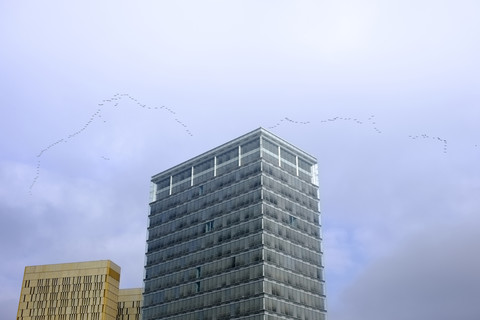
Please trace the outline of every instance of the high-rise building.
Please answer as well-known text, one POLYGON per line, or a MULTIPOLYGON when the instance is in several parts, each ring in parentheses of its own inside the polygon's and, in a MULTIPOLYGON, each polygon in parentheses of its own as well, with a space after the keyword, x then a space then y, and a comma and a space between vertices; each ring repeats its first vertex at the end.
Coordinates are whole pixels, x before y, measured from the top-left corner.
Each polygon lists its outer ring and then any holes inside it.
POLYGON ((117 319, 140 320, 141 293, 142 289, 119 289, 120 273, 120 267, 109 260, 31 266, 25 268, 17 316, 17 320, 113 320, 117 319))
POLYGON ((288 319, 323 320, 326 314, 320 228, 317 171, 317 162, 314 157, 267 131, 260 128, 152 177, 151 197, 146 257, 143 320, 180 319, 184 320, 239 319, 259 320, 288 319))

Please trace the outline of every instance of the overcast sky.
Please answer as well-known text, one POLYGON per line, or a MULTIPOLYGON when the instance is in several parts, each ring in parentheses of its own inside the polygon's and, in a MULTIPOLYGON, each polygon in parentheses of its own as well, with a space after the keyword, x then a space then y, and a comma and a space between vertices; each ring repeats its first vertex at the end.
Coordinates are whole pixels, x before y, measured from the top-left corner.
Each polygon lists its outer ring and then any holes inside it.
POLYGON ((330 320, 480 319, 480 135, 479 131, 480 109, 480 4, 474 0, 448 0, 224 1, 13 1, 0 0, 0 212, 0 319, 15 318, 24 267, 30 265, 109 259, 122 266, 121 288, 142 286, 150 180, 151 176, 261 126, 318 158, 328 312, 330 320))

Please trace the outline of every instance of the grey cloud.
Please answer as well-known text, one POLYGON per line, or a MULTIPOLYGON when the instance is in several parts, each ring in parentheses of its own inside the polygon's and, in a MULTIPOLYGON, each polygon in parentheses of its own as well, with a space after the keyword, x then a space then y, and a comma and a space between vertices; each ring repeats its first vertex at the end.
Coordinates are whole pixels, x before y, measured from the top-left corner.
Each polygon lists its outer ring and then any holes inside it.
POLYGON ((433 319, 445 320, 450 319, 458 319, 473 320, 480 318, 480 307, 478 303, 480 296, 480 278, 477 273, 480 268, 480 255, 478 249, 480 242, 480 236, 478 232, 480 225, 480 220, 476 219, 457 224, 434 226, 410 239, 402 247, 392 251, 389 255, 373 263, 345 291, 338 306, 330 318, 336 320, 364 319, 375 320, 392 319, 390 320, 410 319, 414 320, 433 319))

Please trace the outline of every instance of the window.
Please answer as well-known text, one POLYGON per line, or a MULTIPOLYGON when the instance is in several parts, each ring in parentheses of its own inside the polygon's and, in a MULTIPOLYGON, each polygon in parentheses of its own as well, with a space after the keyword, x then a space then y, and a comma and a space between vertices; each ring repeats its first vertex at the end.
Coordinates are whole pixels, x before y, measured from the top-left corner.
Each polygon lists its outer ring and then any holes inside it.
POLYGON ((297 218, 291 215, 289 215, 289 224, 293 226, 296 226, 296 222, 297 218))
POLYGON ((209 222, 205 223, 205 232, 209 232, 213 231, 214 226, 214 222, 213 220, 211 221, 207 221, 209 222))

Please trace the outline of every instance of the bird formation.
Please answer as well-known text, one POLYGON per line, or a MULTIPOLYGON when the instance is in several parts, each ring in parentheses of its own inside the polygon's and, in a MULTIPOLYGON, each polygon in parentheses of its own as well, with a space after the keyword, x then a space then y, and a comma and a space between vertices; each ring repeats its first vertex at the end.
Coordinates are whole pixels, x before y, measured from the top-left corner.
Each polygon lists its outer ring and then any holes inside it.
MULTIPOLYGON (((193 135, 186 124, 178 119, 174 110, 165 106, 158 107, 156 106, 151 106, 142 103, 137 99, 126 93, 117 93, 110 98, 102 100, 98 105, 100 108, 90 116, 89 120, 78 130, 72 133, 66 137, 58 140, 41 150, 37 155, 37 160, 36 173, 29 190, 32 195, 32 190, 38 179, 40 174, 41 162, 40 160, 44 153, 62 143, 66 143, 71 139, 81 134, 95 121, 102 118, 102 109, 107 105, 113 105, 113 107, 117 108, 122 99, 128 99, 141 108, 153 110, 164 110, 171 114, 175 121, 184 128, 185 132, 192 137, 193 135)), ((324 119, 319 121, 320 124, 330 123, 340 121, 345 121, 352 122, 358 125, 363 125, 368 124, 376 133, 381 134, 382 132, 377 126, 375 120, 375 115, 370 115, 366 121, 351 117, 336 117, 324 119)), ((437 136, 430 136, 426 134, 420 135, 409 135, 408 137, 413 140, 423 139, 434 140, 443 144, 443 153, 447 154, 448 146, 447 140, 437 136)), ((299 121, 286 117, 281 119, 274 125, 267 128, 272 129, 279 127, 284 123, 289 123, 297 125, 309 125, 314 123, 307 121, 299 121)), ((103 156, 100 157, 104 160, 110 160, 110 158, 103 156)), ((108 121, 104 120, 102 121, 105 123, 108 121)))
POLYGON ((448 148, 447 140, 437 136, 438 137, 433 137, 426 134, 421 134, 423 135, 414 135, 416 136, 409 135, 408 137, 414 140, 419 139, 433 139, 433 140, 441 142, 443 145, 443 153, 447 153, 447 146, 448 148))
MULTIPOLYGON (((338 121, 350 121, 360 125, 364 124, 364 122, 359 120, 360 119, 349 117, 337 117, 339 116, 331 118, 320 120, 320 124, 338 121)), ((273 129, 279 126, 284 122, 290 122, 288 123, 307 125, 305 124, 310 124, 310 121, 296 121, 291 119, 287 117, 280 119, 274 126, 268 127, 269 129, 273 129)), ((372 126, 373 129, 378 133, 383 133, 376 126, 376 122, 373 122, 374 115, 373 115, 368 118, 368 120, 372 126)))
MULTIPOLYGON (((58 140, 41 150, 37 155, 37 163, 35 176, 29 188, 30 195, 32 195, 32 191, 39 178, 40 174, 41 162, 40 160, 43 155, 52 148, 57 146, 62 143, 66 143, 70 141, 70 139, 74 138, 84 132, 93 123, 101 119, 102 117, 102 109, 107 105, 113 104, 113 107, 118 107, 122 99, 129 99, 135 103, 139 107, 152 110, 164 110, 171 114, 175 121, 184 128, 185 132, 189 135, 194 136, 185 123, 181 121, 175 116, 176 112, 170 108, 163 106, 160 107, 143 104, 135 98, 128 94, 124 93, 123 94, 117 93, 110 98, 103 100, 97 105, 102 108, 97 109, 95 113, 92 114, 87 122, 78 130, 70 134, 64 138, 58 140)), ((110 158, 103 156, 100 157, 104 160, 110 160, 110 158)), ((107 120, 103 120, 103 124, 107 122, 107 120)))
POLYGON ((372 115, 366 120, 370 121, 370 123, 375 131, 380 134, 381 133, 383 132, 379 130, 376 126, 376 122, 374 121, 373 120, 375 116, 376 115, 372 115))
MULTIPOLYGON (((176 112, 170 108, 169 108, 165 106, 157 107, 159 106, 150 106, 146 104, 141 103, 140 101, 130 95, 126 93, 121 94, 117 92, 112 98, 103 100, 102 102, 97 105, 102 106, 107 102, 112 103, 110 102, 115 102, 114 107, 118 107, 119 101, 123 99, 123 98, 127 98, 134 102, 137 106, 143 108, 153 110, 158 110, 163 109, 168 112, 172 115, 176 115, 176 112)), ((175 121, 184 128, 185 131, 188 135, 193 136, 192 132, 188 129, 188 126, 177 118, 174 118, 175 121)))
MULTIPOLYGON (((443 144, 443 153, 447 153, 448 148, 448 144, 447 140, 437 136, 430 136, 426 134, 420 135, 409 135, 408 137, 413 140, 420 139, 429 139, 437 141, 443 144)), ((326 119, 318 121, 322 124, 337 121, 351 121, 359 125, 365 124, 365 122, 360 120, 356 118, 346 117, 335 117, 326 119)), ((267 128, 273 129, 281 125, 282 123, 287 122, 295 124, 303 124, 301 125, 311 124, 310 120, 305 122, 299 121, 295 121, 286 117, 283 118, 273 126, 267 128)), ((377 127, 375 120, 374 122, 375 115, 371 115, 367 120, 367 122, 372 128, 374 130, 379 134, 383 132, 377 127)), ((475 145, 476 148, 479 145, 475 145)))
POLYGON ((32 191, 33 187, 37 181, 40 173, 40 160, 37 160, 36 173, 34 178, 30 186, 29 190, 29 194, 32 195, 32 191))
POLYGON ((41 150, 39 154, 38 153, 37 157, 41 157, 43 153, 47 151, 51 148, 57 145, 62 142, 66 142, 65 141, 64 139, 61 139, 51 144, 45 148, 41 150))
POLYGON ((304 122, 300 121, 296 121, 291 119, 287 117, 286 117, 282 119, 275 125, 267 128, 271 129, 275 128, 281 125, 282 122, 285 121, 296 124, 309 124, 310 122, 308 121, 304 122))

